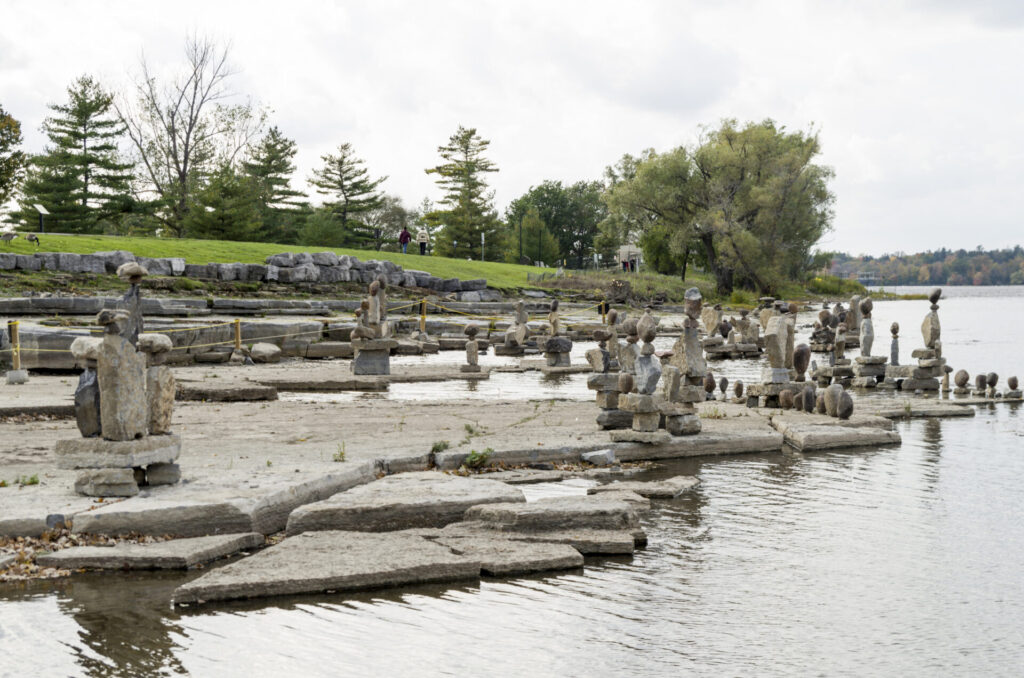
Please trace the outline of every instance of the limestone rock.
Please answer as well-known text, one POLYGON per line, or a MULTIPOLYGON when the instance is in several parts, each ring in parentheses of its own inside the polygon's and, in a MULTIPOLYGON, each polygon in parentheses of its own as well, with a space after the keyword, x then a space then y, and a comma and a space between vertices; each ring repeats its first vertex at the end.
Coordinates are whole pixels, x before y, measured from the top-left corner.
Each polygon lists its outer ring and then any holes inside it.
POLYGON ((668 479, 657 481, 631 481, 615 482, 588 488, 588 494, 602 494, 629 491, 644 497, 655 499, 673 499, 685 492, 696 487, 700 483, 699 479, 693 476, 676 476, 668 479))
POLYGON ((844 390, 841 395, 838 403, 836 416, 842 420, 848 420, 851 416, 854 409, 854 404, 849 392, 844 390))
POLYGON ((83 336, 75 339, 70 346, 71 353, 81 364, 89 360, 94 361, 98 360, 101 346, 103 341, 102 337, 87 337, 83 336))
POLYGON ((941 330, 938 315, 935 311, 931 311, 925 318, 922 323, 921 330, 926 348, 934 349, 936 344, 939 340, 941 335, 941 330))
POLYGON ((128 441, 111 441, 100 438, 79 438, 58 440, 55 447, 58 469, 92 469, 144 467, 156 463, 169 463, 175 461, 180 453, 180 438, 172 433, 167 435, 151 436, 128 441))
POLYGON ((138 340, 138 350, 150 354, 156 354, 165 353, 171 351, 173 345, 170 338, 166 334, 152 333, 144 333, 139 335, 138 340))
POLYGON ((837 384, 833 384, 825 389, 824 394, 825 414, 832 417, 836 417, 838 412, 839 405, 844 390, 842 386, 837 384))
POLYGON ((148 416, 146 389, 145 356, 137 351, 129 341, 116 334, 108 334, 104 336, 97 363, 97 371, 101 404, 101 427, 104 438, 115 441, 128 441, 147 434, 148 416))
POLYGON ((289 538, 254 555, 212 570, 177 589, 172 596, 173 603, 183 603, 320 592, 359 590, 403 585, 478 579, 481 567, 480 561, 455 554, 450 548, 415 534, 328 531, 306 533, 289 538))
POLYGON ((638 393, 647 394, 653 394, 657 388, 657 384, 662 374, 662 368, 660 359, 653 355, 641 355, 635 362, 634 370, 635 386, 638 393))
POLYGON ((807 370, 810 362, 811 354, 810 346, 802 343, 795 348, 793 358, 793 366, 797 373, 797 379, 801 381, 807 370))
POLYGON ((270 343, 262 342, 258 342, 253 345, 250 351, 250 356, 254 362, 261 363, 274 363, 280 361, 282 352, 280 347, 270 343))
POLYGON ((200 537, 139 544, 121 543, 112 546, 82 546, 69 548, 38 556, 37 563, 42 566, 70 569, 128 570, 184 569, 233 554, 243 549, 261 546, 264 541, 263 535, 255 533, 243 533, 200 537))
POLYGON ((83 437, 97 436, 101 433, 100 392, 96 370, 87 367, 80 376, 79 382, 74 395, 76 420, 77 425, 83 437))
POLYGON ((102 497, 127 497, 136 496, 139 491, 132 468, 105 468, 99 469, 82 471, 76 479, 74 488, 77 493, 87 496, 102 497))
POLYGON ((325 500, 299 507, 289 516, 287 530, 290 535, 308 531, 341 529, 359 531, 389 531, 423 527, 441 527, 461 519, 464 512, 472 506, 497 502, 524 502, 525 498, 521 491, 497 481, 471 479, 429 471, 398 474, 339 493, 325 500))
POLYGON ((179 465, 175 463, 154 463, 146 467, 145 472, 145 479, 147 484, 156 486, 161 485, 168 485, 177 483, 180 479, 181 475, 179 465))
POLYGON ((497 503, 471 507, 465 514, 465 521, 481 521, 507 531, 534 531, 580 529, 631 530, 640 528, 638 515, 633 507, 621 500, 584 496, 546 498, 528 503, 497 503))
POLYGON ((765 349, 771 368, 780 369, 785 367, 786 357, 785 357, 788 334, 788 330, 786 320, 781 316, 776 315, 769 318, 766 330, 764 337, 765 341, 765 349))
POLYGON ((172 414, 175 396, 175 378, 169 367, 163 366, 155 366, 147 369, 146 378, 147 382, 146 391, 148 410, 148 430, 151 435, 165 434, 170 432, 172 414))

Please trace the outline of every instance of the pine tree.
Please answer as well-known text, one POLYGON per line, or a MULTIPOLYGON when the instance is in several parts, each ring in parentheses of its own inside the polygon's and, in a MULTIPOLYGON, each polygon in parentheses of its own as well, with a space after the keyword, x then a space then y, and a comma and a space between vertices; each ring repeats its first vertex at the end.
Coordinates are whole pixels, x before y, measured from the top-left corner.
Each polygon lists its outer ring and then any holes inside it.
POLYGON ((388 178, 370 179, 363 161, 355 156, 351 143, 344 143, 339 146, 337 153, 321 156, 325 166, 315 171, 309 182, 317 188, 318 193, 333 198, 323 202, 336 219, 340 233, 340 241, 346 246, 365 246, 376 240, 372 231, 361 220, 367 213, 380 207, 383 200, 383 194, 376 189, 388 178))
POLYGON ((32 168, 23 188, 18 217, 27 221, 35 218, 34 204, 42 204, 52 215, 48 219, 64 232, 98 232, 102 230, 102 221, 130 210, 133 201, 130 193, 131 165, 119 161, 117 143, 126 129, 113 110, 113 96, 89 76, 82 76, 68 88, 68 103, 50 105, 53 115, 44 121, 42 128, 50 142, 44 153, 31 158, 32 168))
POLYGON ((504 233, 493 206, 493 194, 488 191, 485 175, 499 169, 483 155, 490 143, 477 135, 476 129, 459 127, 446 146, 437 147, 444 163, 425 171, 437 175, 436 183, 445 193, 439 202, 444 208, 430 213, 427 218, 432 224, 441 229, 436 240, 435 253, 445 256, 481 258, 481 235, 486 239, 485 256, 491 260, 501 260, 504 255, 504 233))
POLYGON ((22 142, 22 135, 19 122, 11 116, 0 105, 0 205, 4 204, 13 194, 22 178, 26 161, 26 155, 18 149, 22 142))
POLYGON ((297 237, 296 226, 300 216, 308 212, 308 206, 305 202, 306 194, 290 187, 290 178, 296 169, 293 160, 297 151, 295 142, 283 136, 276 126, 270 128, 260 142, 251 149, 248 159, 241 163, 243 173, 254 180, 262 225, 260 236, 263 241, 282 243, 294 241, 297 237))
POLYGON ((256 196, 259 189, 251 178, 238 174, 230 165, 226 164, 217 170, 208 183, 195 197, 195 202, 183 222, 185 232, 191 237, 205 239, 217 239, 239 241, 251 241, 257 239, 261 224, 259 209, 256 196))

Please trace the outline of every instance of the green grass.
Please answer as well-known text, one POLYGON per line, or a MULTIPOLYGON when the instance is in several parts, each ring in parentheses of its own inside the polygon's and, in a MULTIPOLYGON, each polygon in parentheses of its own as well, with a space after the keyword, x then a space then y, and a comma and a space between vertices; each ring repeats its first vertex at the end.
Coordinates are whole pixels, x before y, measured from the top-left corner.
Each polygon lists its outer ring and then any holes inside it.
MULTIPOLYGON (((252 242, 88 235, 58 235, 40 234, 41 247, 37 250, 89 254, 98 251, 125 250, 144 257, 181 257, 191 264, 224 263, 264 263, 266 256, 284 252, 316 252, 325 251, 354 256, 363 261, 372 259, 392 261, 405 269, 425 271, 438 277, 467 279, 486 278, 489 286, 501 289, 537 287, 527 281, 527 273, 536 273, 539 269, 529 266, 491 262, 485 262, 390 252, 252 242)), ((0 252, 33 253, 38 249, 20 237, 7 245, 0 245, 0 252)))

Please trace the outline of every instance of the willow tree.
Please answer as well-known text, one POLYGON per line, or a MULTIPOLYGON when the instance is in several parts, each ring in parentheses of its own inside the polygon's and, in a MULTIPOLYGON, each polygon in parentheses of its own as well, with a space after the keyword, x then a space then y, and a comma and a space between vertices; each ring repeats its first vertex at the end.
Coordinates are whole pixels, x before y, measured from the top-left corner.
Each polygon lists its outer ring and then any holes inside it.
POLYGON ((833 195, 827 186, 833 170, 813 162, 821 150, 815 133, 791 132, 769 120, 739 127, 735 120, 725 120, 718 129, 704 131, 699 145, 653 155, 637 165, 635 175, 610 189, 606 197, 611 209, 637 221, 646 219, 641 239, 647 259, 658 259, 666 242, 671 254, 684 259, 694 249, 715 276, 719 292, 728 293, 738 284, 772 294, 785 281, 803 276, 813 247, 831 227, 833 195))

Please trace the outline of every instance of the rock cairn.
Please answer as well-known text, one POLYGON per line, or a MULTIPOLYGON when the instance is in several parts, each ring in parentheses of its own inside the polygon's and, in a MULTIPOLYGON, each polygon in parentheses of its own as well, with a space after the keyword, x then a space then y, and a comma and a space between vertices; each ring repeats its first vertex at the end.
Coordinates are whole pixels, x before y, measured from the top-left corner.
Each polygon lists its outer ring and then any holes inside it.
POLYGON ((757 358, 760 354, 759 342, 760 330, 759 324, 751 322, 748 311, 743 309, 740 313, 740 318, 732 317, 728 320, 722 319, 720 306, 716 306, 710 314, 701 313, 705 323, 718 317, 718 327, 708 329, 708 337, 702 342, 708 360, 738 359, 757 358))
POLYGON ((874 304, 869 297, 860 301, 860 343, 861 355, 856 358, 853 373, 852 386, 866 388, 875 388, 885 376, 887 360, 885 356, 875 356, 871 355, 874 339, 873 322, 871 316, 874 304))
POLYGON ((1003 395, 1004 398, 1009 399, 1014 399, 1019 400, 1023 398, 1022 392, 1019 387, 1019 382, 1017 376, 1011 376, 1007 381, 1008 390, 1003 395))
POLYGON ((795 335, 796 309, 783 304, 778 312, 768 318, 768 324, 764 337, 765 350, 769 363, 768 367, 763 368, 761 383, 752 385, 747 388, 747 405, 751 407, 761 406, 770 407, 780 407, 779 398, 783 391, 790 391, 792 395, 803 390, 806 382, 798 380, 805 370, 809 361, 809 348, 802 344, 799 350, 794 345, 795 335), (796 362, 797 358, 800 364, 798 369, 796 362))
POLYGON ((917 359, 917 365, 891 365, 886 368, 886 380, 897 383, 899 388, 905 391, 923 390, 928 391, 938 391, 940 387, 939 378, 946 374, 946 361, 942 356, 941 329, 938 314, 938 302, 941 297, 941 288, 935 288, 929 296, 930 310, 922 323, 921 330, 925 348, 913 350, 912 357, 917 359))
POLYGON ((465 345, 467 363, 460 366, 460 371, 466 373, 477 373, 481 371, 479 363, 480 344, 476 337, 479 331, 478 325, 470 324, 465 327, 464 332, 468 339, 465 345))
POLYGON ((357 375, 390 375, 390 352, 398 346, 398 342, 391 337, 391 329, 387 319, 386 279, 379 278, 370 283, 368 290, 368 297, 362 302, 357 314, 358 324, 351 334, 351 341, 354 353, 352 372, 357 375))
POLYGON ((632 414, 630 429, 613 430, 610 438, 615 442, 665 443, 672 437, 698 433, 702 427, 693 404, 704 399, 702 382, 707 369, 699 337, 698 318, 701 312, 702 298, 697 288, 690 288, 684 295, 686 317, 682 334, 670 359, 670 365, 663 368, 661 361, 655 354, 653 343, 657 330, 657 322, 647 311, 636 324, 635 331, 642 343, 636 353, 632 374, 620 372, 618 403, 620 410, 632 414), (663 381, 661 395, 657 394, 659 381, 663 381), (664 425, 665 431, 658 430, 664 425))
POLYGON ((523 300, 517 301, 512 324, 506 330, 503 343, 495 346, 495 355, 512 356, 524 356, 529 333, 528 322, 529 318, 523 300))
POLYGON ((558 311, 558 300, 552 300, 548 317, 550 329, 550 335, 545 341, 543 347, 547 367, 567 367, 571 365, 570 358, 573 342, 567 336, 561 336, 561 323, 558 311))
POLYGON ((143 321, 139 306, 139 283, 148 272, 136 262, 128 262, 117 269, 118 276, 132 285, 123 301, 122 309, 100 311, 96 323, 103 327, 103 337, 78 337, 71 346, 72 353, 83 368, 74 396, 76 421, 82 438, 57 441, 56 449, 58 468, 81 470, 75 481, 75 491, 85 496, 128 497, 138 494, 139 486, 174 484, 180 479, 180 469, 176 463, 181 447, 180 438, 170 430, 175 392, 175 379, 163 360, 171 349, 171 340, 163 334, 143 334, 143 321))

